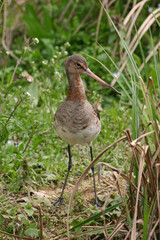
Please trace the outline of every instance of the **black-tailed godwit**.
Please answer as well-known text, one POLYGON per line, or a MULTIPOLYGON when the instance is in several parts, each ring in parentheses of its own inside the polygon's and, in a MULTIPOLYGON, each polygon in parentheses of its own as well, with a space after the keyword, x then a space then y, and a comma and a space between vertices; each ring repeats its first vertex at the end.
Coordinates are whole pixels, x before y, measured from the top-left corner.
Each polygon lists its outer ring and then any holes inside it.
MULTIPOLYGON (((63 194, 71 167, 72 167, 72 163, 70 145, 75 144, 89 144, 90 147, 91 161, 93 160, 92 148, 92 144, 93 140, 97 137, 101 129, 101 125, 98 113, 90 102, 88 102, 86 97, 85 90, 80 74, 86 74, 99 82, 108 88, 112 89, 115 93, 121 94, 121 93, 98 77, 89 69, 85 58, 78 54, 74 55, 68 57, 65 63, 66 68, 66 72, 68 79, 69 85, 68 94, 66 98, 62 104, 58 108, 55 114, 54 123, 54 127, 56 131, 60 138, 64 140, 68 145, 68 149, 69 161, 67 174, 64 183, 60 196, 57 202, 55 202, 54 207, 62 203, 63 198, 63 194)), ((95 178, 94 169, 94 165, 92 168, 94 189, 95 195, 95 203, 98 207, 98 200, 96 190, 95 178)))

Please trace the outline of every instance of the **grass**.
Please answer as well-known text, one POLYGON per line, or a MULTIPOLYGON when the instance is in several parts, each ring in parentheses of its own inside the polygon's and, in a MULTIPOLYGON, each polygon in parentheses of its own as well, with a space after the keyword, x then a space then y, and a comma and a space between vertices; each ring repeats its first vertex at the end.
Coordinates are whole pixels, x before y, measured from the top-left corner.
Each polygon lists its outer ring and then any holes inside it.
MULTIPOLYGON (((24 31, 15 29, 17 36, 12 43, 13 52, 8 54, 8 46, 6 50, 6 28, 10 29, 12 16, 6 14, 11 8, 4 1, 2 7, 3 11, 2 52, 0 76, 1 97, 0 120, 1 124, 0 135, 1 140, 0 149, 1 180, 0 185, 0 238, 5 239, 12 239, 16 236, 27 239, 85 239, 91 239, 99 236, 99 239, 152 239, 159 238, 159 140, 159 67, 157 51, 157 47, 159 24, 158 18, 159 10, 156 5, 151 14, 146 16, 143 8, 149 8, 141 1, 135 6, 130 6, 124 20, 124 30, 121 17, 127 11, 122 4, 121 13, 116 2, 113 11, 104 9, 106 13, 102 15, 102 6, 95 4, 92 10, 85 15, 89 5, 84 6, 80 5, 82 12, 77 16, 73 14, 76 8, 71 2, 63 23, 61 15, 65 13, 54 4, 51 4, 53 10, 49 14, 42 2, 39 6, 39 15, 35 5, 27 4, 21 15, 30 38, 23 42, 24 31), (62 63, 70 53, 75 51, 87 53, 87 61, 94 72, 105 80, 112 81, 122 92, 122 98, 116 97, 110 92, 100 87, 92 80, 83 76, 87 97, 100 111, 102 127, 101 133, 94 142, 94 161, 99 161, 97 172, 101 180, 98 186, 98 193, 103 203, 101 211, 90 204, 93 198, 91 167, 88 147, 72 146, 74 165, 70 175, 65 194, 65 205, 53 211, 52 206, 60 191, 67 168, 68 160, 66 144, 56 136, 53 126, 54 113, 59 105, 65 98, 67 91, 67 81, 62 63), (90 35, 95 30, 89 24, 95 13, 98 20, 96 28, 96 37, 100 42, 99 46, 91 42, 90 35), (143 24, 149 20, 154 26, 148 34, 148 28, 142 29, 143 24), (114 39, 114 49, 103 40, 114 39), (59 24, 55 21, 52 26, 53 13, 57 14, 59 24), (78 39, 83 37, 86 45, 80 46, 78 39), (70 30, 67 34, 65 30, 67 20, 70 30), (84 21, 80 23, 80 15, 84 17, 84 21), (90 26, 86 34, 84 29, 90 26), (20 60, 15 62, 15 55, 20 60), (116 17, 114 11, 121 15, 116 17), (113 52, 119 52, 118 57, 113 52), (136 26, 134 32, 133 21, 136 26), (56 33, 55 40, 52 33, 56 33), (60 40, 61 33, 65 33, 60 40), (67 42, 69 38, 71 45, 67 42), (97 13, 99 8, 99 18, 97 13)), ((13 13, 17 8, 16 4, 12 4, 13 13)), ((16 14, 19 20, 20 15, 16 14)))
MULTIPOLYGON (((59 217, 50 216, 48 210, 58 196, 58 192, 55 197, 54 191, 52 191, 53 197, 47 196, 45 200, 40 198, 36 199, 34 205, 32 200, 22 200, 25 196, 32 193, 33 189, 40 191, 47 187, 46 194, 51 188, 55 189, 56 185, 61 186, 67 170, 68 160, 66 149, 66 144, 57 137, 53 128, 53 116, 59 104, 59 97, 63 102, 66 92, 66 85, 61 86, 58 81, 62 82, 65 78, 65 84, 67 84, 66 78, 63 72, 59 75, 62 67, 58 60, 64 59, 65 55, 60 58, 54 60, 54 76, 52 75, 53 71, 53 60, 49 61, 46 69, 46 65, 42 63, 42 69, 40 73, 36 68, 36 63, 33 63, 36 75, 41 75, 41 84, 39 81, 29 82, 22 71, 22 78, 18 83, 17 81, 10 84, 11 78, 4 89, 4 95, 5 95, 1 117, 2 126, 1 137, 3 144, 1 144, 1 163, 2 189, 7 188, 2 193, 1 203, 2 225, 6 232, 18 232, 31 237, 36 237, 39 231, 39 221, 37 217, 38 211, 38 204, 42 205, 46 212, 43 221, 45 227, 48 223, 49 219, 54 222, 58 221, 58 226, 61 227, 61 217, 67 215, 67 206, 58 212, 59 217), (5 211, 13 206, 13 201, 15 204, 11 211, 5 211), (22 84, 22 87, 17 88, 17 84, 22 84), (14 197, 12 201, 10 200, 12 193, 14 197), (55 76, 57 80, 54 82, 55 76), (23 209, 23 212, 18 208, 23 209)), ((105 108, 109 108, 107 112, 101 111, 102 132, 94 144, 94 157, 104 147, 107 138, 108 143, 114 139, 118 129, 119 135, 122 134, 124 127, 128 126, 127 122, 129 111, 124 114, 124 108, 111 96, 105 108), (119 113, 119 118, 117 114, 117 108, 119 113), (108 131, 104 125, 107 125, 108 131), (124 117, 126 121, 124 124, 124 117)), ((74 160, 74 164, 70 178, 68 183, 72 183, 84 170, 86 166, 90 163, 89 150, 87 147, 78 147, 76 146, 72 148, 72 153, 74 160), (78 158, 80 157, 82 164, 79 164, 78 158)), ((80 207, 77 211, 76 203, 72 211, 75 218, 76 212, 83 212, 88 205, 88 201, 83 199, 79 194, 75 200, 80 207)), ((97 106, 101 104, 101 92, 92 94, 88 89, 88 97, 92 103, 99 99, 97 106)), ((92 210, 91 212, 82 214, 82 219, 92 214, 92 210)), ((112 161, 113 152, 111 152, 106 160, 112 161)), ((64 197, 68 199, 70 190, 64 197)), ((88 177, 92 179, 91 172, 88 177)), ((53 236, 57 233, 55 228, 53 236)), ((90 203, 93 198, 89 199, 90 203)))

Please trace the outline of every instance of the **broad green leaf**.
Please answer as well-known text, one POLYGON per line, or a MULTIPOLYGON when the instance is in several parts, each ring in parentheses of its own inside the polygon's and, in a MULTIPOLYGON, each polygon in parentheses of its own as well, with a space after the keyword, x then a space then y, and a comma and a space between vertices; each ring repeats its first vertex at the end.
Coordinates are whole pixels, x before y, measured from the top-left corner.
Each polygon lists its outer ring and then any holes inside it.
POLYGON ((29 228, 26 230, 24 232, 25 235, 31 237, 38 237, 39 235, 37 229, 35 228, 29 227, 31 228, 29 228))
POLYGON ((31 95, 31 96, 33 99, 32 105, 33 107, 37 106, 39 97, 38 94, 38 85, 36 81, 35 81, 29 85, 29 87, 28 91, 31 95))

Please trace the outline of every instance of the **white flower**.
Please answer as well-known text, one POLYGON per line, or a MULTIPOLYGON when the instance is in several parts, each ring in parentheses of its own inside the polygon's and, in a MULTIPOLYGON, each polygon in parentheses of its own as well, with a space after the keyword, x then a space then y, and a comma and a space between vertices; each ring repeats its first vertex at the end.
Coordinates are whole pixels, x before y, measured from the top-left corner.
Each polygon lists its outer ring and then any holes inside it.
POLYGON ((31 94, 28 92, 24 93, 29 97, 31 97, 31 94))
POLYGON ((10 53, 10 51, 6 51, 6 54, 9 55, 10 53))
POLYGON ((48 60, 43 60, 42 63, 43 65, 47 65, 48 64, 48 60))
POLYGON ((33 40, 34 44, 38 44, 39 43, 39 39, 37 38, 33 38, 33 40))
POLYGON ((51 61, 54 65, 55 62, 54 57, 53 59, 52 57, 51 61))
POLYGON ((26 76, 25 71, 24 70, 21 74, 23 78, 24 77, 26 76))
POLYGON ((55 76, 60 78, 61 76, 61 74, 57 71, 55 71, 55 76))
POLYGON ((33 82, 33 80, 29 77, 27 77, 27 81, 29 82, 33 82))
POLYGON ((66 47, 70 47, 70 43, 68 42, 67 42, 63 45, 66 47))
POLYGON ((28 47, 26 45, 24 48, 24 51, 27 51, 28 49, 28 47))
POLYGON ((63 54, 68 55, 68 52, 66 51, 63 52, 65 53, 63 54))

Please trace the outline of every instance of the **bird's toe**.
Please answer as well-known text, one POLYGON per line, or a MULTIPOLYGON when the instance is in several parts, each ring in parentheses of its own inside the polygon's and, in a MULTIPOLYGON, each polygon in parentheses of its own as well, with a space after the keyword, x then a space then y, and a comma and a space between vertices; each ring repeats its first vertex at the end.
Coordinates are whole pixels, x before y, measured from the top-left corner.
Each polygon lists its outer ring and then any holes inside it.
POLYGON ((53 204, 54 208, 55 208, 60 205, 65 203, 63 203, 63 198, 62 197, 58 197, 60 198, 53 204))

